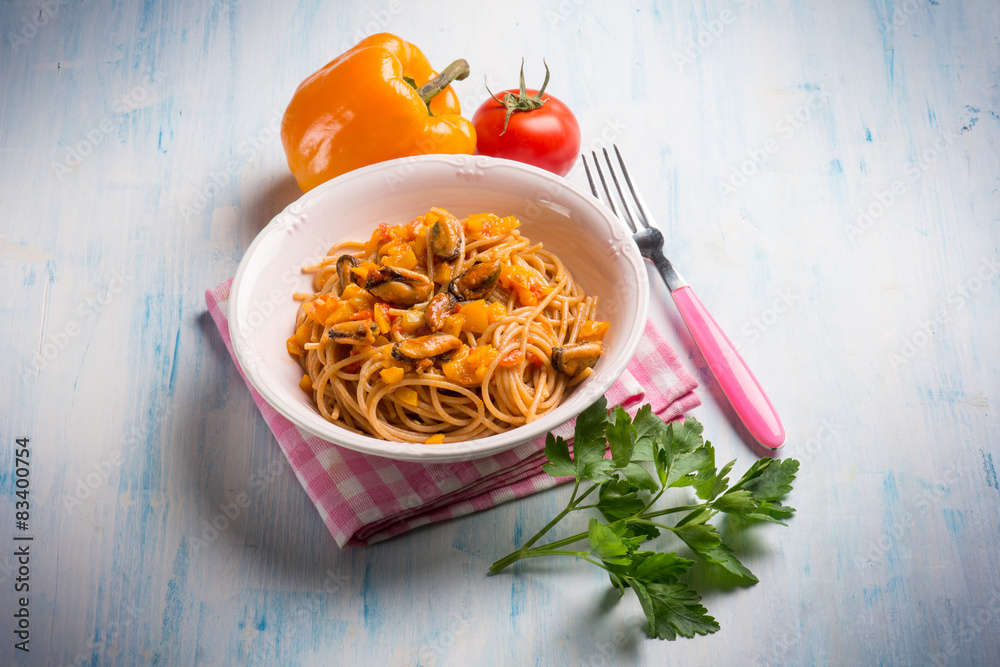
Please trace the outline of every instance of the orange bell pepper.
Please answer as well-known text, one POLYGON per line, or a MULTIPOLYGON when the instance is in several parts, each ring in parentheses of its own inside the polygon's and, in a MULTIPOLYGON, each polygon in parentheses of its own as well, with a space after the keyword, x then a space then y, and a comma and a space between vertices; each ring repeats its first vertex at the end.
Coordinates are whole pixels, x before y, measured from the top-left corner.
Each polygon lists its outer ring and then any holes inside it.
POLYGON ((600 341, 604 338, 610 326, 610 321, 602 321, 586 320, 581 326, 579 334, 579 339, 581 342, 600 341))
POLYGON ((468 64, 463 60, 454 62, 440 75, 436 75, 424 54, 415 46, 391 34, 381 33, 366 38, 303 81, 295 92, 282 119, 281 136, 289 167, 304 192, 334 177, 354 169, 385 160, 428 153, 472 154, 476 145, 476 134, 472 122, 460 116, 460 106, 456 93, 447 85, 454 79, 464 79, 468 74, 468 64))

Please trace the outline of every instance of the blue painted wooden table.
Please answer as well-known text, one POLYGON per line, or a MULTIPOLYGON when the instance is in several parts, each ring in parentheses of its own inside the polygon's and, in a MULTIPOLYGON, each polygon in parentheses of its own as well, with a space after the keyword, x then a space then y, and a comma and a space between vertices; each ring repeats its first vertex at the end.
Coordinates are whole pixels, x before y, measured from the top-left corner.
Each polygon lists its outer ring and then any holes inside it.
MULTIPOLYGON (((601 3, 584 0, 493 3, 262 3, 234 0, 148 4, 35 0, 0 4, 0 270, 3 397, 0 536, 9 541, 0 558, 0 662, 7 664, 311 664, 446 665, 671 664, 1000 665, 1000 497, 995 466, 1000 463, 1000 181, 1000 7, 993 0, 812 3, 758 1, 601 3), (670 643, 646 639, 640 609, 632 597, 618 601, 601 573, 581 562, 530 562, 500 576, 485 577, 488 565, 546 522, 569 497, 565 487, 359 550, 338 550, 263 422, 205 311, 203 291, 230 277, 255 234, 299 193, 285 166, 276 126, 297 82, 368 33, 390 30, 422 46, 435 64, 466 56, 474 75, 457 87, 468 115, 491 90, 514 85, 522 55, 529 81, 541 80, 544 57, 553 71, 549 89, 578 113, 587 146, 615 140, 630 160, 679 266, 742 350, 784 418, 789 437, 783 454, 801 459, 791 526, 752 528, 733 538, 733 546, 762 582, 750 589, 726 588, 702 570, 694 579, 723 629, 715 635, 670 643), (15 440, 30 437, 30 529, 17 530, 15 440), (29 597, 30 654, 15 649, 20 597, 29 597), (29 564, 19 563, 13 537, 31 534, 29 564), (194 542, 221 512, 229 521, 213 539, 194 542)), ((747 443, 656 279, 652 315, 701 382, 698 416, 720 453, 743 470, 760 453, 747 443)), ((579 165, 568 178, 584 183, 579 165)))

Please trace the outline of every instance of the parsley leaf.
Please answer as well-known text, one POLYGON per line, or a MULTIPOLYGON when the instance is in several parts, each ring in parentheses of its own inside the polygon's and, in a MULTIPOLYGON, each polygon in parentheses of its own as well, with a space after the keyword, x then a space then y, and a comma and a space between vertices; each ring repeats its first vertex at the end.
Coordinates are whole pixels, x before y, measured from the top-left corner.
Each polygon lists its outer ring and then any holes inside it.
POLYGON ((607 446, 605 435, 607 424, 606 398, 602 396, 593 404, 582 412, 577 419, 574 432, 574 448, 578 455, 582 454, 579 450, 583 449, 587 451, 596 450, 603 456, 607 446))
POLYGON ((756 512, 753 512, 746 515, 746 519, 753 519, 771 522, 782 525, 787 525, 784 520, 791 517, 795 510, 794 508, 767 502, 762 502, 758 507, 756 512))
POLYGON ((757 510, 759 504, 752 496, 751 492, 742 488, 741 490, 731 491, 719 497, 712 502, 712 507, 719 511, 744 517, 757 510))
POLYGON ((648 403, 641 407, 632 420, 632 424, 635 429, 636 436, 631 458, 632 461, 649 462, 654 461, 655 447, 654 443, 659 439, 661 433, 666 432, 666 423, 654 413, 648 403))
POLYGON ((638 497, 635 487, 626 480, 611 480, 601 485, 597 507, 606 519, 613 521, 634 515, 642 510, 646 503, 638 497))
POLYGON ((656 479, 645 467, 633 461, 616 471, 620 476, 639 489, 650 491, 657 491, 660 487, 656 479))
POLYGON ((704 449, 709 455, 711 461, 699 470, 693 485, 698 496, 703 500, 711 500, 728 487, 729 480, 727 476, 736 460, 727 463, 721 470, 717 471, 715 467, 715 450, 710 442, 705 442, 704 449))
POLYGON ((654 583, 672 583, 687 572, 694 563, 692 560, 680 557, 675 553, 664 553, 648 551, 640 551, 633 554, 631 571, 633 576, 645 582, 654 583))
POLYGON ((701 470, 712 464, 711 454, 704 448, 700 448, 695 451, 677 454, 666 447, 657 452, 656 463, 661 482, 664 487, 693 485, 697 480, 691 474, 701 470))
POLYGON ((630 562, 628 558, 623 558, 628 552, 627 546, 621 542, 621 538, 607 525, 599 522, 596 518, 591 518, 589 526, 588 535, 591 552, 604 562, 621 565, 626 565, 630 562))
POLYGON ((780 459, 766 458, 756 461, 737 483, 733 485, 732 490, 746 489, 751 492, 753 498, 760 501, 773 501, 780 500, 792 490, 792 485, 799 467, 798 461, 791 459, 780 459))
POLYGON ((545 440, 546 472, 555 477, 575 476, 576 484, 566 508, 515 552, 495 562, 489 570, 494 574, 523 558, 546 556, 575 556, 605 570, 611 583, 623 594, 626 588, 633 589, 647 618, 649 636, 668 640, 717 632, 719 625, 701 603, 701 597, 682 580, 695 562, 672 551, 641 550, 641 544, 666 534, 680 541, 704 561, 727 571, 749 586, 759 581, 722 540, 711 520, 721 512, 742 519, 783 524, 796 510, 780 503, 791 490, 799 465, 795 460, 763 459, 755 462, 732 488, 728 479, 735 460, 716 470, 714 446, 702 438, 702 425, 693 418, 668 424, 652 413, 650 405, 643 405, 632 419, 620 406, 609 413, 603 396, 577 418, 572 454, 567 440, 549 434, 545 440), (590 518, 586 532, 534 546, 545 534, 570 513, 587 509, 598 509, 604 520, 590 518), (670 488, 693 487, 692 504, 656 510, 655 503, 670 488), (684 513, 672 525, 659 518, 679 512, 684 513), (586 539, 589 549, 579 551, 569 547, 586 539), (585 505, 584 500, 596 491, 596 499, 585 505), (604 458, 610 448, 611 459, 604 458))
POLYGON ((714 451, 705 448, 701 437, 702 425, 694 419, 688 418, 681 423, 669 423, 654 442, 656 449, 654 457, 655 466, 661 483, 664 487, 689 485, 697 481, 687 476, 709 466, 714 466, 714 451))
POLYGON ((578 416, 575 427, 573 447, 576 476, 578 480, 588 479, 600 483, 609 479, 612 462, 604 458, 607 447, 606 435, 607 421, 606 399, 602 396, 597 401, 578 416))
POLYGON ((671 530, 680 538, 694 551, 702 555, 704 555, 717 547, 721 544, 721 539, 713 525, 705 523, 699 523, 695 524, 688 524, 671 530))
POLYGON ((640 535, 645 537, 645 539, 651 539, 659 536, 661 532, 656 526, 649 523, 626 519, 626 524, 630 533, 633 535, 640 535))
POLYGON ((699 635, 711 634, 719 630, 719 625, 701 604, 701 597, 684 583, 678 582, 668 584, 660 583, 643 584, 633 580, 632 586, 638 596, 649 623, 649 634, 660 639, 674 640, 679 635, 690 638, 699 635))
POLYGON ((679 452, 690 452, 702 446, 703 442, 702 436, 703 428, 702 424, 695 419, 691 418, 687 418, 680 422, 674 422, 667 424, 667 430, 672 448, 679 452))
POLYGON ((757 577, 736 558, 731 548, 720 541, 718 545, 712 549, 701 553, 706 561, 720 565, 728 571, 741 579, 744 584, 750 585, 758 583, 757 577))
POLYGON ((785 525, 785 520, 791 517, 795 510, 777 502, 790 492, 799 466, 798 462, 793 459, 767 459, 756 461, 740 480, 740 481, 713 502, 712 506, 716 509, 742 518, 760 520, 785 525))
POLYGON ((624 409, 619 406, 610 414, 606 433, 607 439, 612 455, 612 460, 615 466, 620 468, 629 464, 636 438, 636 430, 624 409))
POLYGON ((576 467, 570 456, 568 443, 564 438, 554 436, 551 432, 546 435, 545 450, 545 454, 550 463, 543 464, 542 469, 551 476, 555 477, 576 476, 576 467))

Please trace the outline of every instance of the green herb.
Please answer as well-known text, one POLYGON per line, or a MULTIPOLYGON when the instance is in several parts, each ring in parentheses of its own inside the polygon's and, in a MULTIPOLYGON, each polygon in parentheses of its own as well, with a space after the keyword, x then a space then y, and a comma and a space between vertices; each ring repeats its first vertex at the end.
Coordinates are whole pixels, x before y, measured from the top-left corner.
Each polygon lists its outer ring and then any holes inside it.
POLYGON ((626 587, 634 591, 648 620, 649 635, 668 640, 717 632, 719 625, 701 604, 701 596, 681 580, 695 562, 674 552, 642 551, 641 544, 670 532, 700 558, 731 573, 747 586, 757 583, 757 578, 739 561, 709 521, 720 512, 748 521, 765 521, 783 525, 795 510, 779 502, 790 492, 799 464, 795 459, 758 459, 735 484, 728 483, 734 460, 716 469, 714 447, 702 439, 702 425, 691 417, 680 423, 665 423, 645 404, 632 419, 620 406, 609 412, 603 397, 577 417, 572 456, 566 439, 548 434, 544 451, 549 462, 542 467, 552 477, 575 477, 575 486, 566 508, 518 550, 495 562, 489 572, 497 573, 520 559, 548 556, 570 556, 580 558, 604 570, 623 596, 626 587), (606 521, 591 517, 587 531, 569 537, 533 546, 568 513, 586 509, 597 509, 606 521), (665 509, 654 507, 667 488, 691 487, 699 502, 665 509), (587 540, 586 550, 565 548, 587 540), (682 515, 672 524, 665 521, 668 514, 682 515), (604 458, 610 448, 611 458, 604 458))

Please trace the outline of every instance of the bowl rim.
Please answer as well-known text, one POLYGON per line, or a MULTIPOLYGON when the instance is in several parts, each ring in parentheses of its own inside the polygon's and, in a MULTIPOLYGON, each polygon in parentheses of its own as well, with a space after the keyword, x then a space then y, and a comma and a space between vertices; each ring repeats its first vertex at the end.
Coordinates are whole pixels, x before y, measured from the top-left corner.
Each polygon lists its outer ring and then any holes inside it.
POLYGON ((636 323, 623 338, 617 361, 598 376, 594 375, 573 391, 569 398, 534 422, 516 427, 504 432, 471 440, 433 445, 387 441, 349 431, 325 420, 317 427, 300 420, 280 391, 264 381, 256 364, 249 362, 248 351, 254 348, 238 327, 242 291, 253 289, 255 281, 246 282, 245 278, 254 256, 262 247, 278 241, 287 234, 286 216, 306 210, 314 200, 324 197, 327 192, 371 175, 403 165, 417 170, 426 165, 441 165, 459 169, 472 166, 480 168, 499 165, 521 171, 568 190, 600 214, 615 231, 613 240, 631 239, 631 234, 620 219, 601 201, 575 184, 555 174, 524 163, 485 156, 431 154, 383 161, 342 174, 305 193, 274 216, 253 240, 242 257, 232 282, 228 302, 228 327, 235 357, 248 382, 269 405, 301 431, 324 441, 362 453, 391 459, 437 463, 472 460, 490 456, 513 448, 545 434, 573 419, 606 392, 623 373, 634 356, 640 341, 648 313, 649 288, 644 261, 638 253, 624 253, 636 272, 637 298, 636 323), (577 403, 586 400, 580 409, 555 422, 548 419, 568 403, 577 403))

